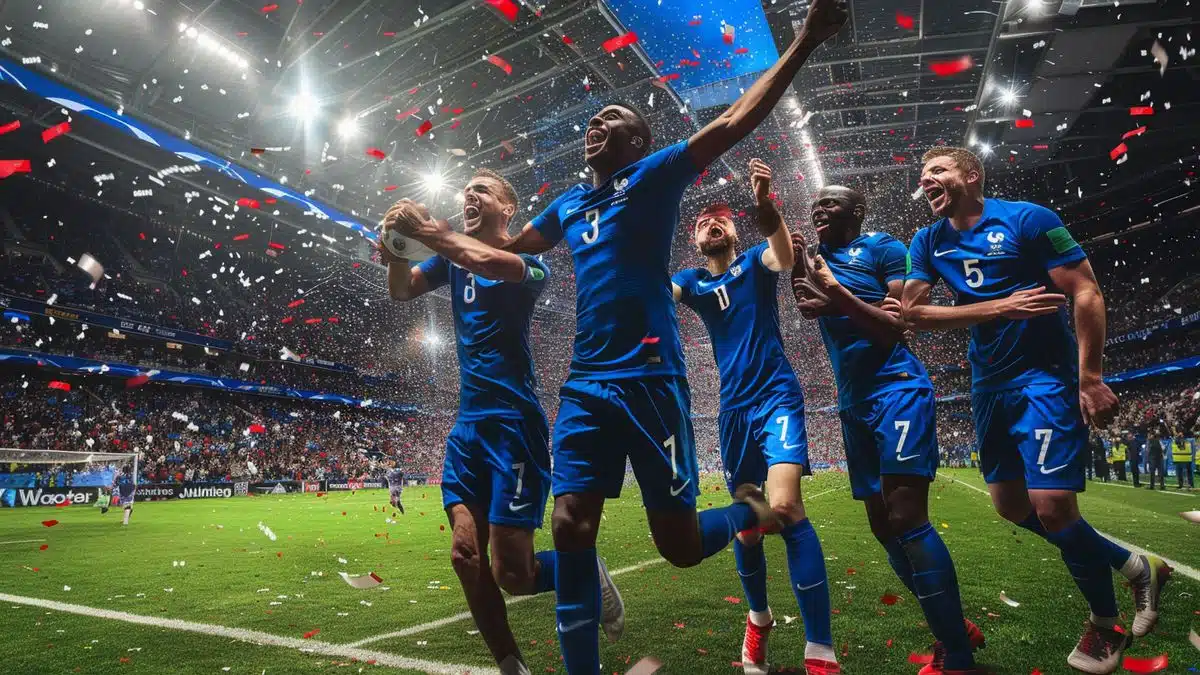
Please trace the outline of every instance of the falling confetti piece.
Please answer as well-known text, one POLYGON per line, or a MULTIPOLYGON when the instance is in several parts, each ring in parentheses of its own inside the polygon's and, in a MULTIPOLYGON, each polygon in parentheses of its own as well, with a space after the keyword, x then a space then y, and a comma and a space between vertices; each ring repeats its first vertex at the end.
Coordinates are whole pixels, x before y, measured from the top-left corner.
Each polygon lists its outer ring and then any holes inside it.
POLYGON ((63 122, 43 130, 41 136, 44 143, 48 143, 52 140, 70 132, 72 128, 68 122, 63 122))
MULTIPOLYGON (((48 383, 49 388, 63 391, 67 392, 71 391, 71 385, 66 382, 53 380, 48 383)), ((58 521, 52 521, 51 525, 55 524, 58 521)))
POLYGON ((499 12, 509 23, 513 23, 517 19, 518 7, 512 0, 484 0, 486 4, 499 12))
POLYGON ((487 56, 485 60, 502 69, 506 75, 511 75, 513 71, 512 66, 504 59, 497 55, 493 54, 487 56))
POLYGON ((383 580, 374 572, 364 575, 352 576, 344 572, 338 572, 339 576, 348 584, 357 589, 367 589, 372 588, 381 584, 383 580))
POLYGON ((20 120, 13 120, 15 121, 6 124, 0 127, 0 135, 7 134, 20 128, 21 124, 20 120))
POLYGON ((432 120, 425 120, 416 130, 416 136, 420 137, 423 136, 430 131, 433 127, 432 120))
POLYGON ((1156 40, 1150 50, 1154 60, 1159 66, 1160 76, 1164 76, 1169 63, 1169 57, 1164 47, 1156 40))
POLYGON ((1151 106, 1135 106, 1130 108, 1130 116, 1154 116, 1154 108, 1151 106))
POLYGON ((268 13, 273 12, 279 8, 279 4, 272 3, 262 7, 262 13, 268 13))
POLYGON ((899 11, 896 11, 895 18, 896 24, 900 27, 906 30, 913 30, 915 27, 915 18, 899 11))
POLYGON ((1197 633, 1195 629, 1191 629, 1189 636, 1189 640, 1193 647, 1200 651, 1200 634, 1197 633))
POLYGON ((83 253, 78 261, 77 266, 91 277, 94 282, 99 282, 104 275, 104 267, 92 256, 88 253, 83 253))
POLYGON ((913 652, 908 655, 908 661, 913 664, 922 665, 931 663, 933 658, 933 654, 921 654, 913 652))
POLYGON ((319 633, 321 631, 318 629, 314 629, 303 634, 303 639, 310 639, 319 633))
POLYGON ((1122 142, 1110 151, 1110 158, 1114 160, 1123 155, 1127 154, 1128 148, 1126 144, 1122 142))
POLYGON ((42 525, 46 527, 52 527, 60 523, 59 521, 51 519, 51 520, 42 521, 42 525))
POLYGON ((1034 128, 1034 120, 1030 119, 1019 119, 1014 122, 1014 127, 1019 129, 1030 128, 1034 128))
POLYGON ((29 173, 31 170, 31 164, 29 160, 25 159, 19 160, 0 160, 0 179, 6 178, 11 176, 15 173, 29 173))
POLYGON ((1142 135, 1147 130, 1147 126, 1142 126, 1130 131, 1129 131, 1122 135, 1122 140, 1126 140, 1130 138, 1142 135))
POLYGON ((931 71, 939 77, 943 77, 961 73, 971 69, 974 65, 973 58, 969 55, 964 55, 956 59, 949 61, 938 61, 930 62, 929 66, 931 71))
POLYGON ((880 600, 882 604, 889 606, 895 605, 900 599, 900 597, 893 594, 888 593, 881 596, 880 600))
POLYGON ((1015 608, 1020 606, 1022 604, 1020 602, 1013 600, 1006 595, 1005 592, 1001 591, 1000 596, 1000 600, 1009 606, 1015 608))
POLYGON ((1163 671, 1168 667, 1168 658, 1167 654, 1162 654, 1157 656, 1148 658, 1140 658, 1127 656, 1123 660, 1122 667, 1129 672, 1140 673, 1151 673, 1163 671))
POLYGON ((638 43, 638 37, 635 32, 631 31, 622 35, 605 40, 602 45, 604 51, 610 54, 615 51, 634 44, 638 43))
POLYGON ((39 546, 39 550, 41 550, 43 551, 48 549, 48 544, 43 544, 39 546))
POLYGON ((371 147, 366 150, 367 155, 379 160, 383 160, 386 159, 386 154, 381 150, 377 148, 371 147))
POLYGON ((254 209, 259 209, 261 205, 259 201, 254 199, 244 197, 238 199, 236 203, 240 207, 254 209))

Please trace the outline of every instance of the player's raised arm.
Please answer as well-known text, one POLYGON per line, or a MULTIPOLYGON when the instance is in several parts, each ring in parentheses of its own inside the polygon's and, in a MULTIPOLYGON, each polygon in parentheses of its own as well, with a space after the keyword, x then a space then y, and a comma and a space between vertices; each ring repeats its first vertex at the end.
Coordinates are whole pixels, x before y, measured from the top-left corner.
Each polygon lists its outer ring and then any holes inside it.
POLYGON ((759 232, 767 239, 768 247, 762 254, 762 264, 774 272, 781 272, 792 267, 794 263, 794 255, 790 235, 785 225, 781 214, 771 196, 771 187, 772 173, 770 167, 760 159, 755 158, 750 161, 750 179, 752 190, 756 200, 757 217, 756 222, 759 232))
POLYGON ((848 14, 846 0, 812 0, 804 26, 777 62, 770 68, 736 101, 721 115, 689 139, 687 150, 697 170, 702 170, 758 127, 779 101, 808 57, 823 42, 837 33, 846 22, 848 14))
POLYGON ((446 259, 473 273, 489 279, 518 282, 523 281, 528 272, 525 260, 515 253, 494 248, 474 238, 451 230, 446 222, 432 218, 424 206, 405 199, 398 202, 385 220, 385 227, 394 227, 406 236, 413 238, 430 248, 446 259))

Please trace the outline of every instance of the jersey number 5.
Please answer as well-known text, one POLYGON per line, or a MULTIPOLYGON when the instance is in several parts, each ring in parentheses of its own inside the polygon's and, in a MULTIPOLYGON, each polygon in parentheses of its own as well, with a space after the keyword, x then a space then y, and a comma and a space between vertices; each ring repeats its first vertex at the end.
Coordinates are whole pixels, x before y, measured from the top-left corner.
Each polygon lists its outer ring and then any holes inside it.
POLYGON ((965 280, 968 287, 973 288, 978 288, 984 284, 984 276, 982 271, 978 266, 980 259, 968 259, 963 261, 965 280))
POLYGON ((585 212, 585 218, 587 222, 591 227, 590 231, 584 233, 582 239, 585 244, 592 244, 598 239, 598 227, 600 216, 600 209, 592 209, 585 212))

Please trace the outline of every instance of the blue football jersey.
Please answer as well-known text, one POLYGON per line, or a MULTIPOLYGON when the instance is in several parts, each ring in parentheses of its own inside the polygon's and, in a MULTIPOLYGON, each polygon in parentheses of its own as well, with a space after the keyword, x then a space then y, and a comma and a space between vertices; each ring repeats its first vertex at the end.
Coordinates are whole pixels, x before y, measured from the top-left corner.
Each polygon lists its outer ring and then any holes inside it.
POLYGON ((573 257, 575 273, 577 324, 571 375, 595 378, 612 378, 650 375, 685 376, 685 370, 668 270, 673 237, 678 227, 682 194, 698 175, 683 141, 658 151, 621 170, 599 187, 576 184, 531 221, 533 226, 548 242, 566 241, 573 257))
POLYGON ((761 262, 768 245, 764 242, 739 255, 724 274, 715 277, 705 268, 686 269, 676 274, 672 281, 682 290, 680 301, 694 310, 707 325, 720 375, 721 410, 725 411, 768 399, 778 394, 802 396, 802 390, 784 350, 779 328, 777 290, 778 273, 772 271, 761 262))
POLYGON ((508 282, 492 280, 476 275, 438 255, 418 265, 428 281, 430 290, 449 284, 456 331, 461 386, 459 419, 480 419, 495 416, 522 417, 529 410, 542 412, 535 391, 537 383, 529 343, 530 322, 537 300, 545 285, 550 270, 544 263, 531 256, 522 256, 531 270, 525 282, 508 282))
MULTIPOLYGON (((923 366, 903 341, 887 347, 873 342, 868 331, 856 324, 849 316, 820 316, 819 321, 820 331, 830 356, 832 367, 837 381, 839 409, 846 409, 881 392, 933 386, 923 366)), ((878 303, 887 296, 888 282, 898 280, 902 281, 906 278, 907 251, 902 243, 885 233, 864 233, 845 247, 837 248, 821 245, 819 251, 839 283, 855 296, 867 303, 878 303)))
MULTIPOLYGON (((1048 270, 1087 258, 1054 211, 1032 203, 987 199, 981 218, 972 229, 959 232, 945 218, 917 232, 910 247, 910 277, 934 284, 942 278, 954 293, 956 306, 1009 297, 1014 292, 1042 286, 1054 290, 1048 270)), ((1077 345, 1069 324, 1065 307, 1053 314, 1025 320, 997 319, 972 326, 969 353, 973 376, 972 390, 978 392, 1007 390, 1035 383, 1061 383, 1073 385, 1077 382, 1077 345)))
POLYGON ((389 488, 393 490, 399 490, 403 487, 404 475, 403 471, 398 468, 394 468, 387 471, 386 478, 389 488))

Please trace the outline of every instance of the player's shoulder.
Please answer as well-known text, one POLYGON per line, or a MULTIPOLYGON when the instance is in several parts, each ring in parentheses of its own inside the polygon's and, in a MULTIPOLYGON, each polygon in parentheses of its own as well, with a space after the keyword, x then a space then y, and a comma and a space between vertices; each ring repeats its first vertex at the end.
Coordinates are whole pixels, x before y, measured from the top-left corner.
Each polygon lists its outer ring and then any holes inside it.
POLYGON ((683 289, 690 289, 698 280, 702 270, 698 268, 684 268, 675 273, 672 278, 672 282, 683 289))
POLYGON ((763 255, 769 248, 769 241, 764 240, 746 250, 741 256, 745 262, 761 265, 763 255))
POLYGON ((1040 217, 1049 216, 1058 219, 1057 214, 1052 210, 1042 205, 1026 201, 1018 201, 995 198, 986 198, 985 203, 985 213, 987 217, 1000 219, 1012 222, 1020 222, 1031 216, 1040 217))
POLYGON ((861 235, 861 239, 864 245, 872 248, 887 247, 897 245, 905 245, 893 236, 885 232, 866 232, 861 235))

